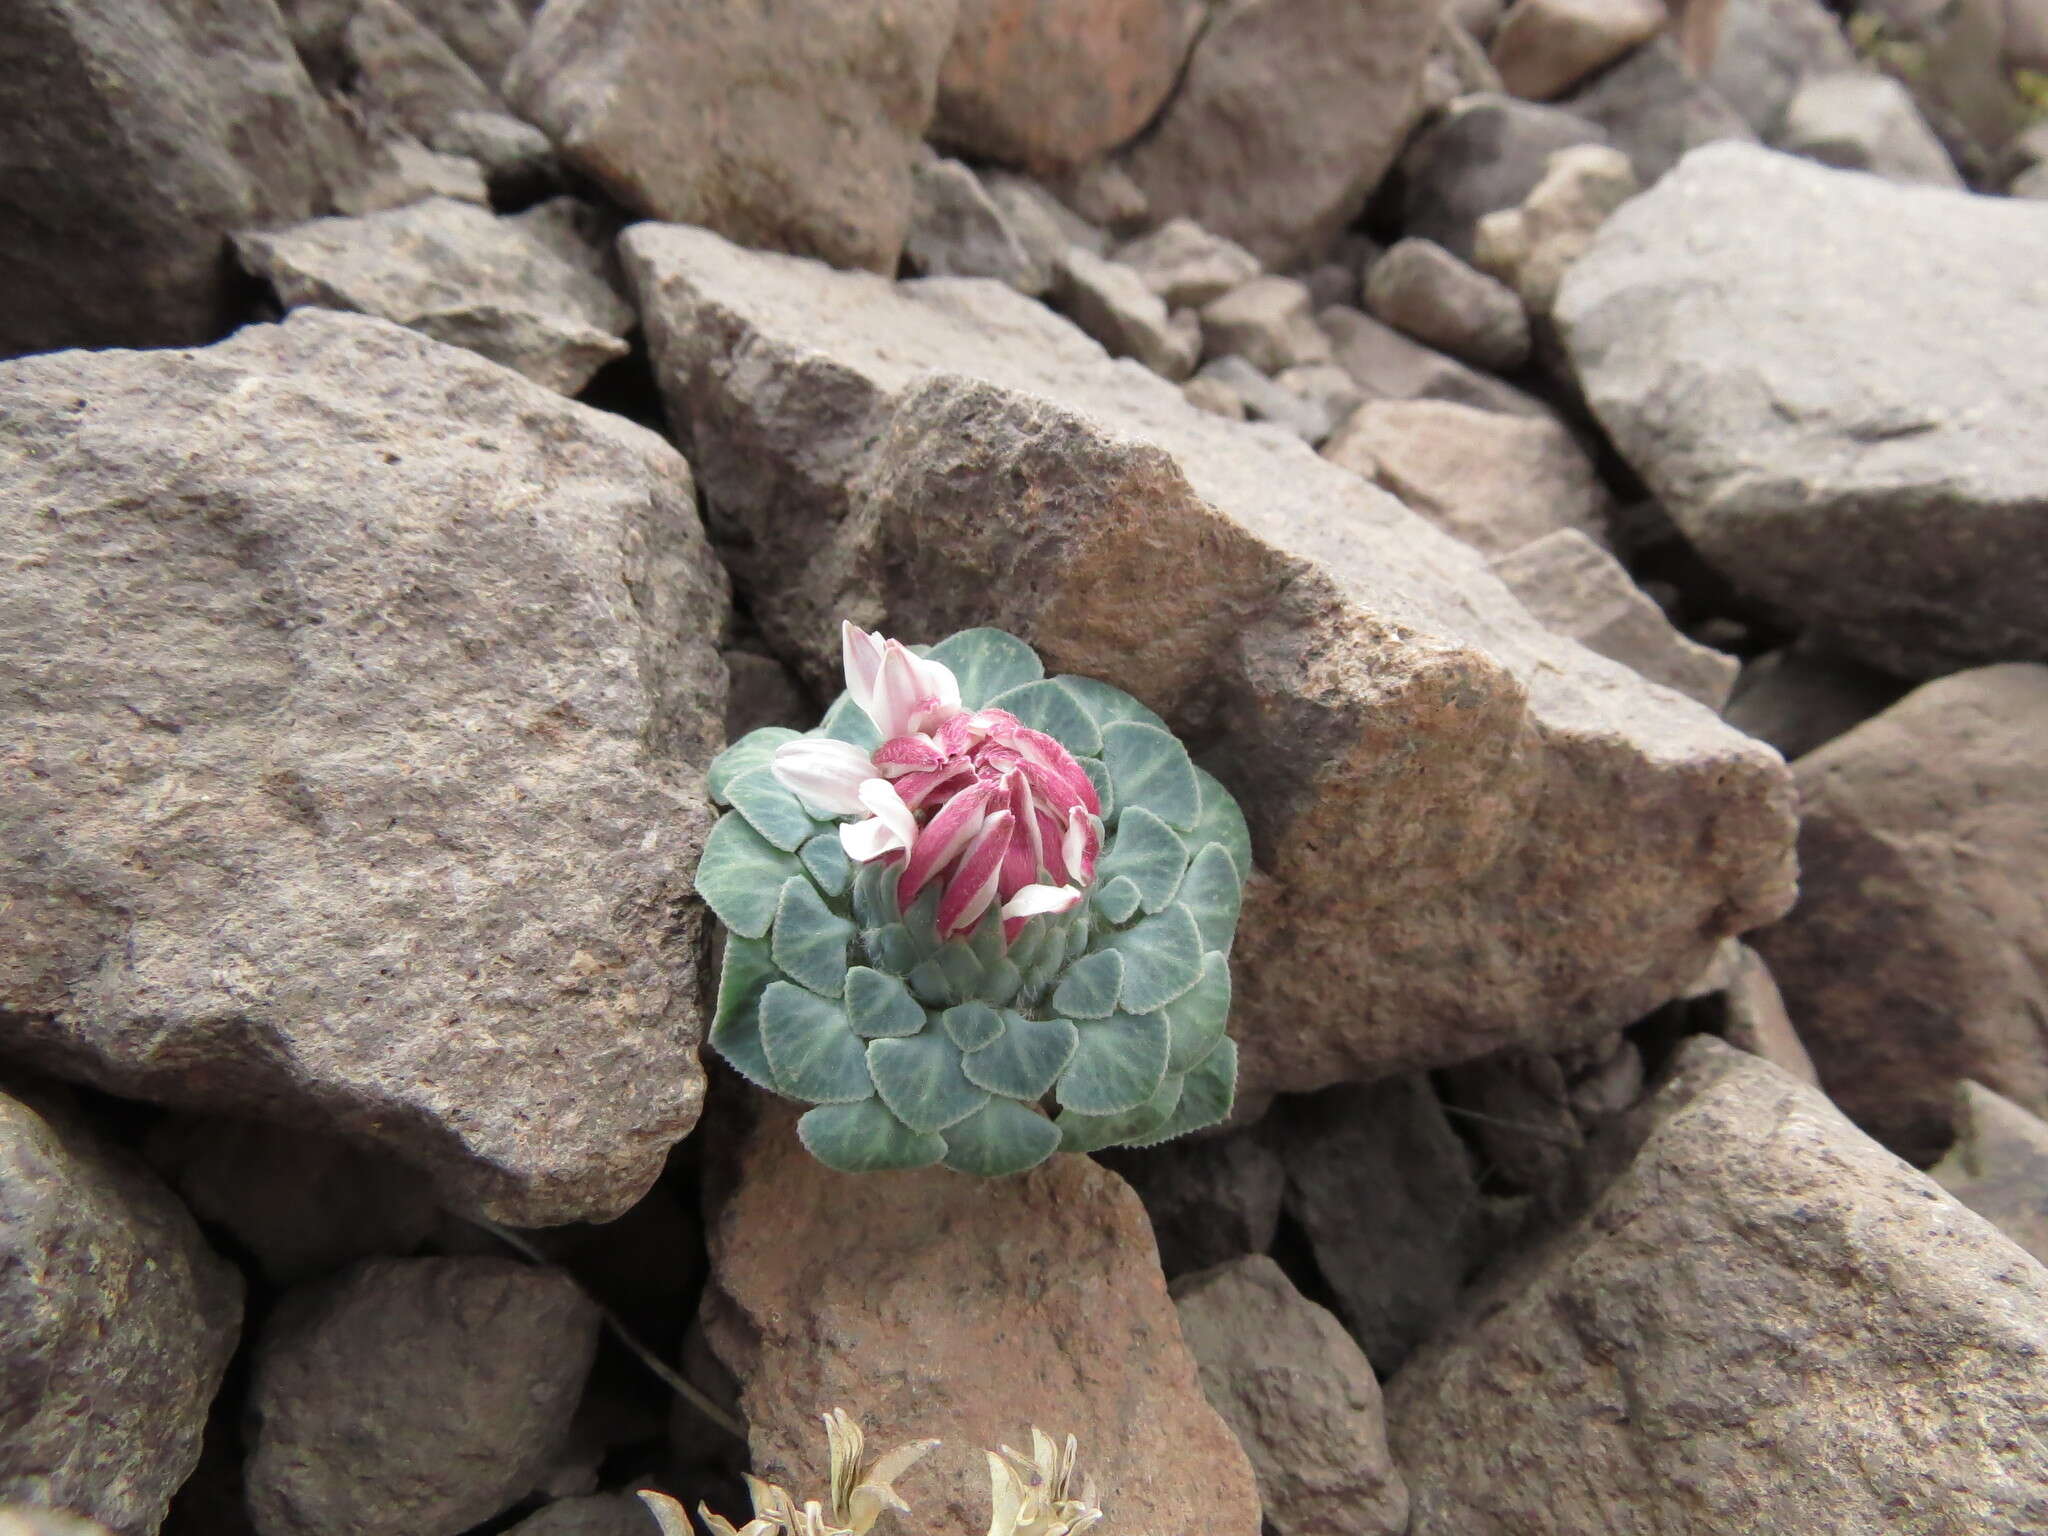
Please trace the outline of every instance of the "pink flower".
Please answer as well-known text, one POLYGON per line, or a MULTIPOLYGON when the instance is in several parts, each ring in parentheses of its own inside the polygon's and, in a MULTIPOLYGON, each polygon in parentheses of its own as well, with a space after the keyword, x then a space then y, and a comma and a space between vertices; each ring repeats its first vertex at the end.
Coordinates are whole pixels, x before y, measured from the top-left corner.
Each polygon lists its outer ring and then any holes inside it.
POLYGON ((1092 878, 1103 835, 1099 798, 1085 771, 1060 742, 996 708, 970 712, 961 705, 958 682, 947 667, 847 623, 842 632, 848 691, 884 739, 872 754, 847 743, 808 737, 782 745, 771 762, 776 779, 820 813, 857 818, 840 827, 842 845, 853 860, 901 862, 896 895, 903 911, 935 880, 941 885, 936 925, 942 938, 966 931, 997 901, 1008 939, 1032 916, 1070 910, 1092 878))

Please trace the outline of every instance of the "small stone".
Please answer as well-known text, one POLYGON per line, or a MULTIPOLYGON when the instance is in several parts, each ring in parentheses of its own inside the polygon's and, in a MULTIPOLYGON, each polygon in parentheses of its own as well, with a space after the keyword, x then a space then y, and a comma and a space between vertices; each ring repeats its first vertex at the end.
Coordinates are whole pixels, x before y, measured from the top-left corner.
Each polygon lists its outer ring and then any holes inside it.
POLYGON ((991 278, 1032 296, 1044 293, 1053 283, 1055 266, 1033 254, 1003 211, 968 167, 956 160, 933 157, 919 161, 912 172, 912 212, 904 247, 904 259, 915 272, 927 275, 991 278))
POLYGON ((2048 200, 2048 161, 2028 168, 2013 178, 2007 189, 2009 197, 2027 200, 2048 200))
POLYGON ((1199 373, 1181 385, 1183 396, 1197 408, 1234 420, 1247 420, 1247 410, 1243 397, 1222 376, 1210 372, 1199 373))
POLYGON ((61 1510, 20 1504, 0 1503, 0 1536, 115 1536, 102 1525, 61 1510))
POLYGON ((1963 189, 1963 178, 1904 87, 1886 74, 1845 72, 1809 77, 1790 101, 1776 147, 1841 169, 1867 171, 1893 181, 1963 189))
POLYGON ((1330 361, 1332 346, 1314 322, 1310 292, 1299 281, 1275 275, 1264 275, 1250 279, 1209 302, 1201 311, 1204 350, 1207 357, 1239 356, 1264 373, 1273 374, 1297 365, 1330 361))
POLYGON ((1259 1127, 1225 1134, 1182 1139, 1146 1149, 1114 1149, 1096 1156, 1129 1183, 1143 1201, 1158 1246, 1162 1270, 1170 1278, 1271 1249, 1278 1230, 1286 1170, 1259 1127))
POLYGON ((1077 214, 1037 182, 1024 176, 991 169, 980 176, 984 189, 1006 218, 1033 261, 1054 270, 1070 245, 1077 245, 1096 255, 1108 255, 1113 242, 1108 232, 1077 214))
POLYGON ((1266 1521, 1279 1536, 1402 1536, 1408 1525, 1408 1494, 1387 1450, 1379 1386, 1370 1363, 1333 1314, 1302 1297, 1271 1258, 1254 1254, 1184 1278, 1171 1288, 1183 1336, 1198 1365, 1203 1391, 1250 1456, 1266 1521))
POLYGON ((1648 188, 1689 152, 1705 144, 1726 140, 1753 142, 1756 136, 1739 114, 1706 83, 1687 69, 1670 37, 1661 37, 1637 49, 1582 90, 1560 103, 1567 111, 1600 127, 1612 144, 1628 155, 1639 183, 1648 188))
POLYGON ((375 1259, 287 1295, 272 1314, 257 1345, 249 1405, 253 1426, 247 1471, 248 1505, 258 1536, 453 1536, 502 1512, 537 1484, 564 1435, 594 1356, 601 1319, 597 1308, 566 1274, 504 1258, 375 1259))
POLYGON ((1116 259, 1138 271, 1148 287, 1173 307, 1191 306, 1199 308, 1260 275, 1259 260, 1235 242, 1209 233, 1191 219, 1180 216, 1118 249, 1116 259))
POLYGON ((1731 1046, 1759 1057, 1804 1083, 1820 1087, 1819 1075, 1791 1020, 1769 968, 1754 950, 1737 940, 1724 940, 1724 948, 1733 952, 1733 970, 1718 994, 1722 1009, 1719 1033, 1731 1046))
POLYGON ((1407 238, 1392 247, 1367 271, 1364 288, 1366 308, 1377 318, 1412 337, 1478 366, 1496 371, 1513 371, 1528 360, 1531 341, 1527 314, 1515 292, 1471 267, 1428 239, 1407 238))
POLYGON ((1317 312, 1317 324, 1332 341, 1334 360, 1347 371, 1369 399, 1439 399, 1505 414, 1549 418, 1549 409, 1531 395, 1411 339, 1356 309, 1337 306, 1317 312))
POLYGON ((1494 570, 1536 618, 1555 630, 1718 712, 1725 703, 1741 667, 1736 658, 1695 643, 1674 628, 1657 604, 1632 581, 1622 564, 1578 528, 1562 528, 1534 540, 1494 561, 1494 570))
POLYGON ((1548 316, 1565 273, 1590 245, 1602 222, 1640 189, 1626 155, 1605 145, 1581 145, 1552 153, 1544 178, 1518 208, 1491 213, 1479 221, 1474 261, 1483 270, 1514 288, 1531 315, 1548 316))
POLYGON ((1488 55, 1507 91, 1525 99, 1541 101, 1556 98, 1662 30, 1668 18, 1664 0, 1516 0, 1493 31, 1488 55))
POLYGON ((1478 221, 1489 213, 1518 206, 1544 178, 1552 152, 1577 145, 1607 143, 1607 135, 1599 126, 1564 111, 1497 94, 1477 94, 1454 102, 1444 114, 1418 132, 1403 151, 1399 164, 1401 228, 1408 235, 1430 239, 1465 260, 1473 259, 1478 221))
POLYGON ((1773 141, 1783 124, 1786 109, 1800 85, 1812 75, 1854 69, 1857 61, 1835 12, 1819 0, 1725 0, 1715 53, 1705 78, 1764 141, 1773 141))
POLYGON ((1166 379, 1177 381, 1188 376, 1198 359, 1201 340, 1199 329, 1191 339, 1185 324, 1174 325, 1165 301, 1150 290, 1135 269, 1072 247, 1060 265, 1053 296, 1056 306, 1115 357, 1132 357, 1166 379))
POLYGON ((432 198, 448 198, 488 208, 489 192, 480 163, 467 157, 430 150, 408 135, 399 134, 382 141, 367 158, 361 179, 336 191, 336 210, 343 215, 360 216, 403 207, 432 198))
POLYGON ((1309 402, 1334 425, 1347 419, 1364 401, 1364 394, 1348 372, 1333 363, 1309 363, 1285 369, 1273 377, 1275 384, 1309 402))
POLYGON ((2037 1259, 2048 1265, 2048 1123, 1980 1084, 1966 1079, 1958 1087, 1955 1115, 1956 1141, 1945 1157, 1929 1170, 1929 1176, 1957 1199, 1988 1220, 2037 1259))
POLYGON ((1476 1152, 1487 1188, 1537 1196, 1554 1209, 1566 1195, 1585 1136, 1572 1104, 1564 1067, 1556 1056, 1544 1053, 1512 1051, 1441 1070, 1433 1080, 1440 1098, 1476 1152))
POLYGON ((1593 540, 1604 539, 1609 498, 1593 466, 1565 428, 1555 420, 1507 415, 1443 401, 1370 401, 1351 414, 1325 446, 1323 456, 1349 468, 1369 464, 1377 482, 1450 534, 1498 559, 1560 528, 1574 529, 1593 540))
POLYGON ((1214 358, 1202 367, 1201 376, 1221 383, 1237 397, 1249 419, 1277 424, 1313 446, 1329 438, 1341 418, 1332 414, 1322 402, 1282 386, 1239 356, 1214 358))
POLYGON ((1729 723, 1776 748, 1788 760, 1800 758, 1895 704, 1910 686, 1875 669, 1803 644, 1758 656, 1744 666, 1723 714, 1729 723))
POLYGON ((457 110, 432 132, 429 141, 434 150, 476 160, 483 168, 494 199, 522 203, 560 189, 561 173, 550 142, 540 130, 502 110, 457 110))

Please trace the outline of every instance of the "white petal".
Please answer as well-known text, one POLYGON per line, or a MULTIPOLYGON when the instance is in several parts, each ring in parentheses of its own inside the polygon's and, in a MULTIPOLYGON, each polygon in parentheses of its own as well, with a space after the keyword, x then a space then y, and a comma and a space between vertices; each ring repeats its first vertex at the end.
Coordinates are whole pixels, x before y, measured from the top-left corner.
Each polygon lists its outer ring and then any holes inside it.
POLYGON ((880 637, 862 630, 848 621, 842 621, 842 658, 848 691, 857 706, 866 711, 872 699, 875 681, 884 655, 884 643, 880 637))
POLYGON ((805 737, 779 745, 769 764, 776 780, 821 814, 834 815, 860 814, 865 808, 858 796, 860 785, 876 773, 870 755, 849 743, 819 737, 805 737))
POLYGON ((915 841, 918 829, 914 813, 909 808, 894 785, 885 779, 871 776, 860 785, 858 793, 862 807, 884 823, 897 840, 894 845, 908 849, 915 841))
POLYGON ((1087 841, 1087 829, 1083 811, 1077 809, 1069 813, 1067 825, 1062 838, 1062 858, 1066 871, 1072 876, 1079 877, 1087 841))
POLYGON ((893 831, 878 818, 869 817, 860 821, 840 824, 839 835, 843 849, 855 863, 864 863, 880 857, 892 849, 901 846, 893 831))
POLYGON ((957 678, 945 664, 922 657, 917 663, 924 683, 924 696, 935 698, 947 712, 961 709, 961 696, 957 678))
POLYGON ((1074 887, 1032 884, 1021 888, 1002 906, 1000 915, 1005 919, 1029 917, 1044 914, 1068 911, 1082 899, 1082 893, 1074 887))

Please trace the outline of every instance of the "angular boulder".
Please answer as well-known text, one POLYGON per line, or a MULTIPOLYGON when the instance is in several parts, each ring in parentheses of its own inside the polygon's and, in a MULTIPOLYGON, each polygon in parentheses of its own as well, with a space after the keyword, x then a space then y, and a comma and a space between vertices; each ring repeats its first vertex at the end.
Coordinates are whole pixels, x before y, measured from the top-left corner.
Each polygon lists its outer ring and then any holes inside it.
POLYGON ((1413 1499, 1412 1536, 1572 1536, 1595 1530, 1655 1530, 1663 1536, 1724 1536, 1729 1530, 1923 1533, 2036 1529, 2048 1520, 2048 1471, 2033 1434, 2048 1409, 2048 1270, 1928 1180, 1863 1136, 1815 1091, 1725 1044, 1697 1037, 1681 1050, 1676 1075, 1646 1107, 1646 1136, 1632 1163, 1587 1215, 1475 1304, 1462 1326, 1410 1361, 1387 1390, 1389 1437, 1413 1499))
POLYGON ((1978 1083, 1966 1081, 1958 1088, 1956 1117, 1957 1141, 1945 1157, 1928 1171, 1931 1178, 2039 1260, 2048 1265, 2048 1123, 1978 1083))
POLYGON ((234 1268, 211 1252, 184 1206, 145 1167, 101 1137, 58 1091, 11 1081, 0 1095, 0 1505, 50 1506, 89 1517, 121 1536, 154 1536, 173 1496, 198 1463, 208 1410, 238 1338, 243 1286, 234 1268))
POLYGON ((1641 1016, 1700 970, 1720 936, 1769 920, 1789 902, 1791 819, 1783 764, 1699 708, 1542 629, 1469 551, 1358 478, 1274 431, 1225 422, 997 284, 938 280, 899 285, 735 247, 703 231, 643 225, 622 240, 672 418, 689 433, 718 537, 767 637, 822 689, 837 691, 839 619, 918 637, 989 623, 1029 638, 1052 669, 1111 679, 1166 716, 1245 805, 1258 863, 1233 963, 1243 1091, 1309 1087, 1479 1055, 1509 1044, 1589 1039, 1641 1016))
POLYGON ((1260 1508, 1250 1464, 1196 1382, 1138 1198, 1110 1172, 1080 1156, 1061 1155, 1022 1176, 989 1182, 939 1169, 856 1177, 826 1170, 802 1149, 786 1115, 771 1110, 739 1153, 736 1181, 711 1226, 713 1276, 704 1314, 712 1347, 738 1380, 755 1472, 809 1499, 828 1485, 818 1415, 837 1404, 857 1413, 874 1448, 933 1436, 945 1440, 900 1486, 920 1529, 970 1531, 987 1520, 986 1449, 1027 1443, 1030 1425, 1078 1441, 1081 1466, 1119 1530, 1258 1536, 1260 1508))
POLYGON ((1693 154, 1668 181, 1619 209, 1566 278, 1555 311, 1578 375, 1600 421, 1698 549, 1743 589, 1796 615, 1852 657, 1909 676, 1929 676, 1991 660, 2048 660, 2048 440, 2048 351, 2014 344, 2017 337, 2048 327, 2048 289, 2042 285, 2043 214, 2025 202, 1899 185, 1747 146, 1721 145, 1693 154))
POLYGON ((688 465, 654 433, 566 400, 498 366, 382 321, 309 308, 199 352, 63 353, 0 368, 0 522, 18 566, 0 601, 0 715, 13 748, 0 762, 0 985, 6 1051, 114 1093, 280 1121, 378 1144, 433 1172, 443 1199, 525 1225, 618 1214, 650 1184, 701 1102, 695 913, 688 876, 709 823, 698 771, 723 742, 725 579, 701 535, 688 465))

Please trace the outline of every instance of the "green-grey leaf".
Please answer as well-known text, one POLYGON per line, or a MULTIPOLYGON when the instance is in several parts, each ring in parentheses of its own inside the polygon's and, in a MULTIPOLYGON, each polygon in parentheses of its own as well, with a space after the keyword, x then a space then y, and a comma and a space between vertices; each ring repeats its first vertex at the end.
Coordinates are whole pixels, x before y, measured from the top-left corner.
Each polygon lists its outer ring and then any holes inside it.
POLYGON ((892 866, 880 860, 870 860, 855 867, 851 888, 851 899, 854 915, 863 927, 876 928, 899 921, 900 914, 894 897, 901 866, 892 866))
POLYGON ((773 923, 784 884, 802 870, 797 858, 771 845, 736 812, 728 812, 716 823, 708 838, 696 874, 696 890, 730 931, 741 936, 758 939, 765 936, 773 923))
POLYGON ((798 738, 801 733, 783 726, 765 726, 748 733, 716 756, 707 770, 707 788, 714 801, 721 804, 729 804, 725 787, 733 780, 755 769, 766 767, 781 744, 798 738))
POLYGON ((1104 939, 1102 953, 1119 953, 1123 962, 1123 977, 1119 995, 1119 1006, 1126 1012, 1149 1013, 1164 1006, 1193 986, 1199 977, 1205 947, 1193 916, 1177 903, 1123 931, 1111 933, 1104 939))
POLYGON ((1024 726, 1051 735, 1074 754, 1094 755, 1102 751, 1102 741, 1095 721, 1070 693, 1055 682, 1047 680, 1012 689, 990 700, 986 707, 1005 710, 1017 717, 1024 726))
POLYGON ((1075 1024, 1061 1018, 1031 1019, 1013 1011, 1005 1011, 1003 1033, 989 1044, 963 1056, 963 1070, 972 1082, 993 1092, 1024 1101, 1035 1101, 1049 1091, 1074 1054, 1079 1039, 1075 1024))
POLYGON ((1201 811, 1201 793, 1195 770, 1183 746, 1169 731, 1140 722, 1119 721, 1103 728, 1103 757, 1116 791, 1119 821, 1136 805, 1146 806, 1171 827, 1185 829, 1193 825, 1201 811))
POLYGON ((976 994, 979 1001, 1002 1008, 1013 1001, 1023 985, 1023 977, 1019 968, 1006 956, 985 967, 976 994))
POLYGON ((1133 720, 1166 729, 1165 722, 1155 713, 1129 694, 1097 679, 1071 674, 1062 674, 1054 680, 1086 710, 1099 726, 1106 726, 1119 720, 1133 720))
POLYGON ((760 1002, 761 1040, 776 1081, 784 1093, 811 1103, 852 1102, 872 1095, 875 1087, 868 1074, 865 1044, 852 1028, 843 1007, 790 982, 778 980, 767 987, 760 1002))
POLYGON ((840 897, 847 891, 853 876, 852 862, 845 853, 836 827, 829 827, 806 841, 799 850, 799 857, 814 881, 827 896, 840 897))
POLYGON ((1026 969, 1035 964, 1048 937, 1057 927, 1053 914, 1045 914, 1028 920, 1006 951, 1006 959, 1021 969, 1026 969))
POLYGON ((908 978, 911 989, 928 1007, 946 1007, 966 1001, 975 995, 981 983, 982 974, 978 961, 966 943, 955 940, 945 943, 912 970, 908 978))
POLYGON ((1062 1150, 1091 1152, 1153 1134, 1172 1117, 1181 1095, 1182 1081, 1178 1074, 1167 1073, 1163 1077, 1159 1087, 1149 1099, 1132 1109, 1111 1115, 1089 1115, 1067 1110, 1058 1117, 1057 1125, 1062 1134, 1062 1150))
POLYGON ((905 976, 919 963, 921 956, 906 929, 900 924, 891 924, 882 928, 865 930, 862 936, 862 946, 869 960, 876 968, 897 976, 905 976))
POLYGON ((1119 876, 1097 885, 1092 898, 1094 907, 1112 924, 1121 924, 1129 920, 1138 910, 1141 899, 1138 887, 1128 878, 1119 876))
POLYGON ((1201 792, 1202 810, 1194 826, 1188 829, 1184 840, 1189 848, 1196 850, 1211 842, 1223 846, 1237 869, 1241 881, 1250 879, 1252 860, 1249 832, 1241 808, 1225 786, 1207 771, 1197 767, 1195 771, 1201 792))
POLYGON ((796 877, 784 885, 774 925, 772 952, 776 964, 790 977, 823 996, 838 996, 843 989, 848 965, 848 946, 855 932, 853 923, 831 911, 813 884, 806 878, 796 877))
POLYGON ((1097 758, 1084 756, 1076 759, 1087 775, 1096 791, 1100 804, 1100 814, 1106 826, 1113 825, 1117 812, 1117 803, 1115 789, 1106 765, 1097 758))
POLYGON ((1188 864, 1188 850, 1170 827, 1147 807, 1136 805, 1127 808, 1098 867, 1097 879, 1128 878, 1138 889, 1140 906, 1148 913, 1157 912, 1172 900, 1188 864))
POLYGON ((849 693, 842 693, 827 711, 818 728, 818 733, 830 739, 845 741, 871 753, 882 744, 879 732, 870 718, 854 701, 849 693))
POLYGON ((1166 1070, 1171 1031, 1164 1015, 1156 1012, 1136 1015, 1121 1012, 1105 1020, 1077 1024, 1080 1039, 1074 1056, 1059 1080, 1057 1091, 1060 1104, 1084 1114, 1105 1115, 1135 1109, 1158 1091, 1166 1070))
POLYGON ((964 1053, 985 1047, 1003 1033, 1004 1019, 997 1010, 978 1000, 967 1002, 946 1010, 940 1016, 941 1026, 964 1053))
POLYGON ((942 1131, 986 1104, 990 1094, 967 1079, 961 1067, 962 1052, 950 1038, 938 1031, 929 1031, 911 1038, 874 1040, 867 1047, 868 1071, 881 1098, 893 1114, 915 1132, 942 1131))
POLYGON ((842 1172, 861 1173, 914 1169, 931 1166, 946 1156, 946 1142, 937 1134, 918 1134, 902 1124, 878 1099, 872 1096, 854 1103, 828 1104, 812 1109, 799 1119, 797 1129, 803 1145, 817 1161, 842 1172))
POLYGON ((974 955, 979 969, 984 975, 990 966, 1006 958, 1008 946, 1003 933, 1003 921, 996 907, 993 903, 968 938, 968 946, 974 955))
POLYGON ((1203 848, 1189 866, 1174 902, 1188 911, 1195 921, 1204 949, 1228 951, 1236 929, 1241 900, 1241 886, 1235 865, 1223 845, 1212 843, 1203 848))
POLYGON ((1231 977, 1226 957, 1219 951, 1204 955, 1200 977, 1196 984, 1164 1008, 1171 1032, 1168 1067, 1171 1072, 1187 1072, 1207 1055, 1225 1034, 1231 1003, 1231 977))
POLYGON ((928 657, 945 664, 958 680, 963 706, 971 710, 981 708, 999 694, 1044 677, 1043 666, 1035 651, 1023 641, 995 628, 978 628, 958 632, 932 647, 928 657))
POLYGON ((855 966, 847 972, 845 984, 845 1005, 852 1028, 864 1038, 904 1037, 918 1033, 927 1023, 926 1014, 899 978, 865 966, 855 966))
POLYGON ((944 1132, 946 1165, 958 1171, 984 1177, 998 1177, 1024 1172, 1049 1157, 1060 1146, 1061 1134, 1046 1118, 1012 1099, 998 1097, 944 1132))
POLYGON ((1124 982, 1125 964, 1123 957, 1112 949, 1084 956, 1068 968, 1053 995, 1052 1005, 1059 1013, 1075 1019, 1104 1019, 1114 1012, 1124 982))
POLYGON ((727 793, 733 807, 768 841, 779 849, 793 853, 817 833, 819 825, 794 794, 782 786, 766 766, 739 775, 728 783, 727 793))
POLYGON ((1234 1101, 1237 1063, 1236 1042, 1225 1036, 1203 1061, 1185 1075, 1178 1103, 1172 1116, 1143 1139, 1132 1137, 1130 1145, 1149 1146, 1220 1123, 1229 1115, 1234 1101))
POLYGON ((771 1091, 780 1092, 760 1039, 759 1000, 767 985, 782 974, 774 964, 766 941, 727 935, 716 1009, 708 1039, 715 1049, 748 1080, 771 1091))

